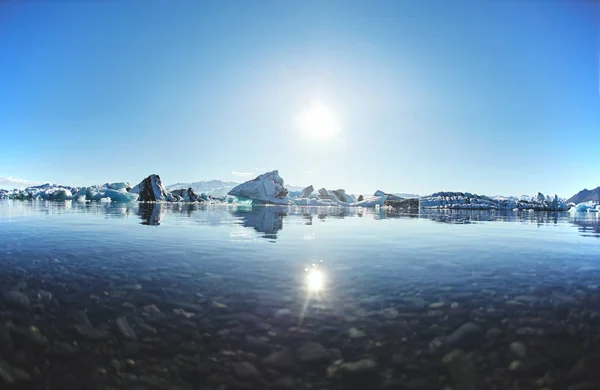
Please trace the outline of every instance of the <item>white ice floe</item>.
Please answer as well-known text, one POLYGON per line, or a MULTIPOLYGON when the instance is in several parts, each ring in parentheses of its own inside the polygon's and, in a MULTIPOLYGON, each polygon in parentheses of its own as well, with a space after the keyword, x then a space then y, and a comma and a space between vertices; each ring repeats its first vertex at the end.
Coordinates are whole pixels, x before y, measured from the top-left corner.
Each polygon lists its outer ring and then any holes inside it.
POLYGON ((600 211, 600 202, 593 201, 590 201, 586 202, 577 204, 571 203, 570 204, 572 207, 570 209, 571 212, 590 212, 594 213, 600 211))

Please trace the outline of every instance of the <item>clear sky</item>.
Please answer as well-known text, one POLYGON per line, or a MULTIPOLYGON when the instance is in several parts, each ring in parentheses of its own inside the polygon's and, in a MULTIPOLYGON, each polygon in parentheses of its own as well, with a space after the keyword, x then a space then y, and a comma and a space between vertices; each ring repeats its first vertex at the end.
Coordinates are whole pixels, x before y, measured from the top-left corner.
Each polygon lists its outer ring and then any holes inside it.
POLYGON ((510 195, 530 194, 540 191, 567 197, 582 189, 600 186, 600 154, 599 9, 596 1, 518 1, 514 0, 432 1, 189 1, 12 1, 0 3, 0 177, 4 182, 20 180, 80 185, 119 181, 138 182, 151 173, 159 173, 166 184, 213 179, 244 181, 266 170, 278 169, 287 183, 367 193, 379 190, 425 194, 441 190, 510 195))

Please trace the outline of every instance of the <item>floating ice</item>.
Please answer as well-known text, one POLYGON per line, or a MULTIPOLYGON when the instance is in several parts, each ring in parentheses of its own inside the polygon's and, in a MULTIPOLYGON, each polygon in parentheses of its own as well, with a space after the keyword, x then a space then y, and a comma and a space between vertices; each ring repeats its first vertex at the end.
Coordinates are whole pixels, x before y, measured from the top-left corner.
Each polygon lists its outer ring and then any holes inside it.
POLYGON ((139 194, 139 201, 148 202, 164 201, 168 201, 173 202, 178 200, 178 197, 168 192, 163 185, 159 175, 153 174, 145 179, 137 185, 131 190, 131 193, 139 194))
MULTIPOLYGON (((361 207, 369 207, 382 206, 384 205, 386 200, 388 200, 389 196, 387 195, 382 195, 380 196, 376 196, 368 197, 363 200, 359 202, 354 203, 354 206, 361 207)), ((382 191, 379 191, 375 193, 379 193, 382 191)))
POLYGON ((204 199, 200 196, 196 194, 193 188, 189 187, 187 190, 183 189, 177 189, 170 192, 174 195, 179 196, 186 202, 205 202, 205 199, 204 199))
POLYGON ((228 194, 244 199, 248 199, 253 201, 253 203, 273 204, 286 205, 290 203, 290 200, 288 196, 288 190, 284 186, 284 181, 279 175, 279 171, 275 170, 274 171, 265 173, 252 180, 243 183, 233 188, 228 194))
POLYGON ((522 196, 519 201, 517 198, 491 197, 469 193, 455 192, 438 192, 420 199, 420 207, 429 208, 462 209, 482 209, 487 210, 491 209, 510 210, 515 209, 520 210, 543 211, 565 211, 570 208, 564 201, 559 199, 556 195, 553 198, 547 197, 540 193, 536 197, 522 196))

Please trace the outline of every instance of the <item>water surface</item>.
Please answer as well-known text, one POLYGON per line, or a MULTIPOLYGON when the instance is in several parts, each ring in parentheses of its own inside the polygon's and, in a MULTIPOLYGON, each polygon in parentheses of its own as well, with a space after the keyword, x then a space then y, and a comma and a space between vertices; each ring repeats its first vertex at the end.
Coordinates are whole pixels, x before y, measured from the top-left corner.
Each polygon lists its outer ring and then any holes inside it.
POLYGON ((12 386, 27 388, 188 388, 403 388, 442 389, 446 386, 499 389, 532 386, 548 375, 559 388, 597 383, 597 374, 590 369, 574 376, 568 374, 582 358, 594 361, 587 351, 600 346, 594 326, 600 325, 600 223, 595 214, 474 211, 425 211, 420 215, 399 215, 382 210, 332 208, 207 206, 190 204, 143 204, 0 201, 0 292, 18 291, 29 299, 29 308, 5 297, 0 306, 0 345, 6 339, 1 361, 12 374, 12 386), (467 382, 457 377, 441 360, 459 350, 470 355, 459 361, 470 369, 467 382), (528 352, 523 356, 513 351, 513 343, 522 343, 528 352), (463 324, 473 324, 472 334, 461 335, 463 324), (32 341, 31 328, 46 341, 32 341), (315 268, 320 283, 314 284, 315 268))

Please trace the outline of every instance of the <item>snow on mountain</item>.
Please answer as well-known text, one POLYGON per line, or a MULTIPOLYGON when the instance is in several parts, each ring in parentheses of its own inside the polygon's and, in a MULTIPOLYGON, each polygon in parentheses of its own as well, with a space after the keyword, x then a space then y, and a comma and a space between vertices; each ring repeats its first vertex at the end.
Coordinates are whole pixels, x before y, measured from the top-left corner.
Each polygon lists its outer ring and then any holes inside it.
POLYGON ((418 194, 408 193, 393 193, 393 195, 403 198, 419 198, 419 196, 418 194))

